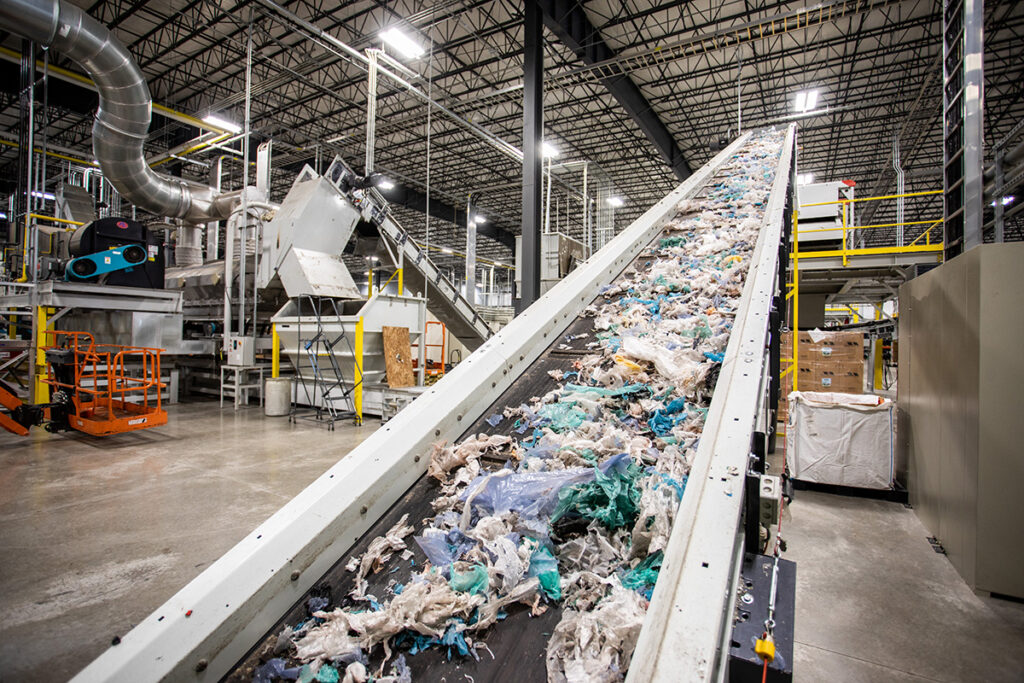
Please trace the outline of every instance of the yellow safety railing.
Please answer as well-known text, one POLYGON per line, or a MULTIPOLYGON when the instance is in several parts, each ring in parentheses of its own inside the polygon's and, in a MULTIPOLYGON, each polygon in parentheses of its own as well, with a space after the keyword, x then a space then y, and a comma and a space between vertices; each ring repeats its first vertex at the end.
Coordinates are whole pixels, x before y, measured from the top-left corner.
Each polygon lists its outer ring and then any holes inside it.
MULTIPOLYGON (((850 258, 871 255, 890 255, 910 253, 933 252, 941 255, 944 247, 941 240, 933 244, 931 240, 931 231, 943 222, 943 218, 914 221, 861 225, 849 225, 849 206, 856 203, 927 196, 942 194, 942 190, 929 191, 835 200, 835 201, 801 204, 800 208, 840 204, 842 240, 840 249, 806 251, 799 257, 807 259, 840 257, 844 267, 849 265, 850 258), (849 247, 849 231, 854 230, 858 231, 885 228, 914 226, 927 225, 929 226, 908 245, 896 245, 880 247, 856 248, 849 247), (923 236, 925 244, 917 244, 923 236)), ((799 235, 826 232, 834 232, 837 228, 822 228, 798 231, 794 226, 794 244, 799 239, 799 235)))
MULTIPOLYGON (((811 229, 799 230, 799 209, 794 209, 792 216, 792 249, 790 256, 792 263, 792 280, 787 285, 786 301, 792 300, 791 334, 792 338, 792 357, 781 359, 790 365, 781 372, 781 379, 792 374, 792 391, 798 391, 799 360, 799 265, 801 259, 841 257, 844 267, 849 265, 850 259, 865 255, 889 255, 926 252, 935 253, 941 259, 944 247, 942 240, 932 243, 931 230, 943 224, 943 218, 856 226, 848 223, 849 206, 855 203, 925 196, 942 194, 942 190, 928 191, 849 199, 803 204, 799 208, 841 204, 842 236, 842 245, 840 249, 801 252, 799 235, 826 232, 834 232, 837 228, 811 229), (928 227, 908 245, 861 248, 849 248, 849 230, 865 230, 927 224, 928 227), (917 243, 923 238, 924 244, 917 243)), ((874 383, 878 385, 880 373, 877 358, 874 370, 874 383)), ((880 309, 876 307, 876 319, 880 314, 880 309)), ((880 359, 880 349, 876 349, 876 356, 880 359)))
MULTIPOLYGON (((383 293, 392 280, 394 280, 397 276, 398 296, 403 294, 403 268, 399 268, 377 289, 376 293, 383 293)), ((371 272, 371 278, 372 276, 372 270, 371 272)), ((372 285, 372 279, 370 284, 372 285)), ((371 293, 372 291, 372 286, 371 287, 371 293)))

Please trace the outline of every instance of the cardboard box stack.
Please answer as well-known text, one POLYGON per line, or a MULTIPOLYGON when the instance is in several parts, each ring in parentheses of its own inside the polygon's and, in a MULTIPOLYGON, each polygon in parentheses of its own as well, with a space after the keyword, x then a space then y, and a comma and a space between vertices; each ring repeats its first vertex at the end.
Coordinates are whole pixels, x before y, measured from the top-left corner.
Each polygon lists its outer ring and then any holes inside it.
MULTIPOLYGON (((809 332, 800 332, 799 340, 798 377, 797 388, 801 391, 818 391, 860 394, 864 392, 864 334, 857 332, 821 332, 818 342, 813 341, 809 332)), ((788 407, 787 398, 792 388, 792 373, 782 379, 778 416, 778 422, 786 422, 788 407)), ((792 357, 792 332, 784 332, 781 341, 782 370, 790 366, 784 360, 792 357)))

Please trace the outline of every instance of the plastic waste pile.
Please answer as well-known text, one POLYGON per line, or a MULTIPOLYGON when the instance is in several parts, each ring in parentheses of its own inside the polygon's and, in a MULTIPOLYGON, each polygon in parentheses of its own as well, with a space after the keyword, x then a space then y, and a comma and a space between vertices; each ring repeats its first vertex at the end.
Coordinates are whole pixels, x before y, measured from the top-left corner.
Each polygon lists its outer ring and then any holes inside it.
POLYGON ((347 565, 356 586, 343 605, 311 597, 306 621, 286 629, 278 639, 278 656, 257 668, 255 681, 410 681, 406 657, 437 647, 449 658, 479 656, 487 647, 483 637, 515 608, 537 615, 555 607, 562 615, 548 642, 546 662, 549 681, 621 681, 625 676, 657 578, 726 348, 775 171, 784 133, 764 130, 728 162, 726 175, 712 181, 704 198, 683 201, 664 232, 585 312, 594 319, 585 355, 576 357, 567 368, 552 372, 557 388, 524 404, 508 407, 486 420, 493 427, 504 425, 511 436, 478 434, 453 445, 435 444, 427 473, 439 483, 432 516, 411 525, 405 517, 347 565), (408 560, 414 542, 429 560, 404 584, 392 580, 385 596, 367 594, 366 576, 384 569, 396 554, 408 560), (500 469, 488 469, 483 460, 506 462, 500 469))

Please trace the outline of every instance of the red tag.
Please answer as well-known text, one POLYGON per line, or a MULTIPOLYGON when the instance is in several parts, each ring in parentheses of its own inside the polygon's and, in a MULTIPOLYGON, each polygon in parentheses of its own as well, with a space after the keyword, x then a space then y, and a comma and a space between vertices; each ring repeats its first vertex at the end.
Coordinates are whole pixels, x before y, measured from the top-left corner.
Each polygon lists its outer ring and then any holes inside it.
POLYGON ((129 227, 126 221, 118 221, 116 224, 117 227, 122 229, 126 229, 129 227))

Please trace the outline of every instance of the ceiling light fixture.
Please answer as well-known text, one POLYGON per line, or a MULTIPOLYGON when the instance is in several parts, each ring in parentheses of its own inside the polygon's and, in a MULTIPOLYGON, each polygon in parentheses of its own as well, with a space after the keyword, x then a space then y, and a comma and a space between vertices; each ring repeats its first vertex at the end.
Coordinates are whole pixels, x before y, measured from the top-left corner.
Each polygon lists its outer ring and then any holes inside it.
POLYGON ((420 57, 424 52, 424 48, 415 42, 398 28, 392 27, 382 32, 380 36, 383 41, 396 49, 399 53, 408 58, 412 59, 420 57))
POLYGON ((204 122, 231 133, 239 133, 242 129, 239 125, 212 114, 203 118, 204 122))
POLYGON ((794 100, 794 109, 798 112, 805 112, 813 110, 816 106, 819 92, 818 90, 811 90, 809 91, 802 91, 797 93, 794 100))
POLYGON ((623 198, 616 196, 612 196, 607 198, 607 203, 611 206, 617 208, 623 206, 625 202, 623 198))
POLYGON ((392 190, 395 186, 393 182, 387 179, 382 179, 377 183, 377 187, 382 190, 392 190))
POLYGON ((473 222, 479 224, 486 223, 488 219, 484 216, 479 214, 477 214, 473 216, 473 222))
POLYGON ((560 153, 554 146, 547 142, 542 142, 542 156, 545 158, 553 158, 559 156, 560 153))
POLYGON ((452 254, 455 252, 451 249, 446 247, 442 247, 441 250, 444 253, 448 254, 452 254))
POLYGON ((806 173, 802 174, 797 174, 797 185, 805 185, 812 184, 814 177, 813 173, 806 173))

